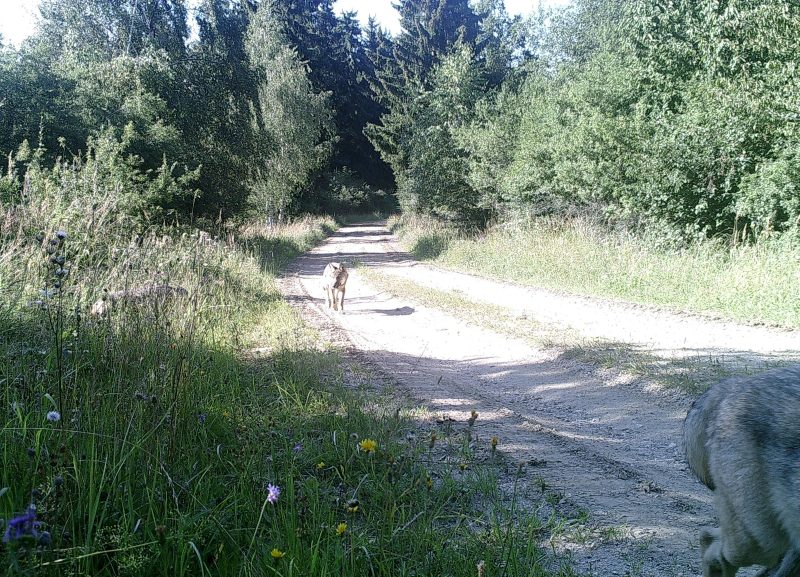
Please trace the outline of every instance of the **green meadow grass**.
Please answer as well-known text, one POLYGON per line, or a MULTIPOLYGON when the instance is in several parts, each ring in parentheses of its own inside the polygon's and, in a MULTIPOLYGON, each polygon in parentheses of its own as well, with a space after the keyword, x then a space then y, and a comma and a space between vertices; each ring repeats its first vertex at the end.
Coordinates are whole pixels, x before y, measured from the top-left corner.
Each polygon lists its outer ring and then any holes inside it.
POLYGON ((0 566, 4 575, 247 576, 475 575, 482 561, 487 575, 573 575, 568 563, 547 562, 540 543, 566 520, 544 505, 546 495, 529 495, 523 472, 508 475, 501 455, 486 447, 473 448, 469 424, 445 430, 422 422, 367 374, 358 388, 347 382, 348 361, 324 345, 279 296, 273 275, 294 256, 312 246, 336 225, 331 220, 307 219, 271 230, 252 225, 211 238, 188 229, 156 228, 132 234, 125 228, 83 226, 63 211, 30 208, 7 211, 0 222, 0 496, 0 566), (88 307, 105 292, 140 286, 153 282, 185 287, 189 297, 135 306, 114 305, 108 317, 92 318, 88 307), (513 494, 498 488, 513 477, 513 494))
POLYGON ((740 245, 733 248, 714 242, 699 243, 685 250, 666 250, 627 234, 612 234, 582 222, 561 223, 541 222, 526 228, 496 228, 479 237, 460 235, 438 224, 414 218, 392 218, 389 226, 398 233, 415 257, 448 268, 515 282, 585 295, 608 297, 716 316, 745 323, 763 323, 790 328, 800 328, 800 249, 788 240, 764 241, 755 245, 740 245))

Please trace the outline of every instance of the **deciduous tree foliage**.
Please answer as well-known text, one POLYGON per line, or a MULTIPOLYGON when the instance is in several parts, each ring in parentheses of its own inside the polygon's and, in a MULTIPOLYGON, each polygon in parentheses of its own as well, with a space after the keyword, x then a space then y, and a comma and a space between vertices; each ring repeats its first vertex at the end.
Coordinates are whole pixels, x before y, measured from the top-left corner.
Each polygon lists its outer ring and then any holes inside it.
POLYGON ((509 18, 501 0, 397 0, 402 30, 394 37, 372 21, 362 30, 352 14, 335 14, 332 0, 203 0, 191 11, 184 0, 43 0, 41 27, 20 49, 0 47, 0 153, 11 160, 3 190, 19 191, 31 156, 19 150, 36 150, 40 164, 80 152, 102 135, 125 146, 142 178, 162 183, 143 195, 158 209, 147 214, 223 218, 250 212, 272 218, 299 210, 339 210, 377 205, 371 187, 392 188, 404 210, 428 214, 469 228, 500 219, 586 211, 660 235, 664 241, 678 243, 722 234, 738 240, 800 232, 800 134, 796 47, 800 38, 800 4, 775 0, 575 0, 563 10, 539 10, 524 18, 509 18))
POLYGON ((330 114, 327 101, 329 93, 316 94, 296 51, 286 42, 282 21, 278 18, 273 1, 263 1, 250 20, 245 46, 254 73, 257 95, 252 114, 252 122, 256 145, 249 169, 250 176, 251 198, 255 205, 262 207, 268 220, 282 220, 296 193, 309 183, 313 171, 323 164, 329 155, 328 137, 330 114))
POLYGON ((370 91, 367 80, 370 64, 360 28, 353 14, 347 13, 338 16, 334 13, 332 0, 307 0, 299 2, 275 2, 274 8, 278 17, 285 23, 286 41, 297 50, 300 57, 308 66, 308 74, 315 91, 328 93, 337 137, 334 142, 328 171, 337 171, 347 167, 375 186, 392 186, 392 173, 363 134, 366 123, 377 121, 381 111, 370 91))
POLYGON ((683 2, 576 0, 569 9, 550 18, 550 24, 532 36, 541 38, 518 90, 509 85, 476 106, 480 113, 461 145, 472 150, 469 164, 476 180, 493 185, 482 194, 493 194, 506 214, 574 211, 583 207, 599 208, 608 217, 657 231, 666 240, 677 242, 721 234, 751 237, 797 229, 798 215, 792 197, 797 127, 797 83, 792 48, 800 36, 799 7, 784 2, 683 2), (496 156, 491 171, 501 177, 487 180, 487 159, 475 143, 491 140, 504 133, 511 153, 496 156), (508 94, 518 94, 513 105, 508 94))

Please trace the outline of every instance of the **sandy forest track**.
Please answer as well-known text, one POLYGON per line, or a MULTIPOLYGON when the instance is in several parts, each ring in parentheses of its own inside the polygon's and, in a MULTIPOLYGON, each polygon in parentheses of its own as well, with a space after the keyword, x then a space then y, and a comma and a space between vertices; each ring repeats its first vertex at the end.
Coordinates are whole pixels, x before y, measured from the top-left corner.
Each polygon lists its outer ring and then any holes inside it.
POLYGON ((385 226, 370 224, 343 228, 322 245, 297 259, 278 283, 286 299, 299 309, 306 321, 322 330, 324 336, 392 378, 414 401, 443 416, 465 422, 473 409, 481 414, 475 432, 486 439, 496 435, 506 456, 525 465, 526 480, 542 479, 562 495, 565 506, 587 510, 599 536, 604 528, 615 528, 616 539, 591 538, 568 544, 577 570, 589 575, 699 575, 697 526, 714 523, 710 493, 693 478, 685 465, 680 440, 681 422, 692 399, 682 395, 652 389, 644 383, 624 381, 562 357, 555 350, 539 350, 522 341, 488 331, 439 311, 372 288, 356 268, 350 272, 344 316, 326 312, 319 275, 329 261, 354 263, 442 290, 457 290, 471 300, 502 305, 548 324, 562 323, 583 334, 639 344, 666 356, 714 352, 756 359, 800 352, 800 334, 759 327, 746 327, 616 303, 562 295, 469 277, 417 263, 397 248, 385 226))

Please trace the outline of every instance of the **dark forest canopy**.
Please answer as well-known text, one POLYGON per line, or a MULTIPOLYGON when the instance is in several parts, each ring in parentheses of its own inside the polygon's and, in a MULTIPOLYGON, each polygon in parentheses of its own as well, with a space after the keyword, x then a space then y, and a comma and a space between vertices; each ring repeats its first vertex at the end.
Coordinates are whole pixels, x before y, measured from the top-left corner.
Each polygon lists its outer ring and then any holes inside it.
POLYGON ((302 211, 334 212, 399 207, 474 228, 499 219, 590 210, 612 220, 659 231, 664 238, 682 240, 722 234, 756 238, 765 233, 797 233, 800 216, 800 135, 797 122, 800 102, 795 48, 800 40, 800 7, 788 2, 741 0, 720 1, 576 0, 564 10, 539 10, 527 19, 508 17, 501 0, 397 0, 403 30, 394 37, 372 22, 362 30, 353 14, 335 14, 331 0, 204 0, 191 13, 182 0, 42 0, 39 30, 20 49, 0 48, 0 152, 7 160, 0 190, 1 202, 24 202, 25 171, 97 154, 116 143, 112 160, 131 173, 133 205, 147 219, 167 214, 280 218, 302 211))

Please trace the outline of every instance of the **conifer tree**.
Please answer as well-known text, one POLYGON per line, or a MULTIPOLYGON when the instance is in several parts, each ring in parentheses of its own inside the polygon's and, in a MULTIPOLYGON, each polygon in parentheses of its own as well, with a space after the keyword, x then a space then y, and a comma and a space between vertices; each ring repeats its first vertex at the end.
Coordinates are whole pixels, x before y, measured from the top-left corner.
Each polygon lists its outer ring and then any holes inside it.
MULTIPOLYGON (((477 58, 486 42, 486 36, 481 40, 481 18, 472 9, 467 0, 400 0, 396 5, 399 12, 402 30, 396 39, 387 38, 377 30, 368 31, 368 55, 375 70, 371 83, 377 98, 387 109, 378 122, 367 126, 367 135, 384 160, 391 166, 398 184, 398 195, 402 207, 408 210, 439 214, 451 218, 474 219, 477 215, 471 193, 460 178, 452 178, 461 162, 452 140, 451 129, 454 121, 460 123, 463 119, 454 119, 437 108, 438 99, 445 96, 447 78, 443 70, 438 76, 434 73, 448 57, 457 52, 457 61, 471 69, 469 73, 455 74, 450 80, 457 83, 482 74, 477 58), (426 185, 452 182, 436 198, 426 194, 426 185), (444 155, 438 163, 431 153, 433 149, 444 155), (472 61, 465 65, 464 58, 472 61)), ((469 90, 473 97, 478 93, 469 90)))
POLYGON ((458 40, 474 48, 480 32, 479 17, 470 6, 468 0, 399 0, 396 6, 400 15, 400 22, 402 29, 395 43, 394 55, 403 73, 404 79, 411 84, 418 82, 424 85, 433 66, 447 54, 458 40))
POLYGON ((362 40, 361 30, 353 14, 335 15, 332 0, 304 0, 296 2, 275 4, 276 13, 285 23, 286 36, 290 45, 296 48, 301 59, 308 64, 309 78, 316 91, 330 93, 330 105, 334 114, 334 120, 338 137, 330 162, 330 171, 349 166, 374 185, 385 186, 390 182, 390 174, 387 168, 364 135, 364 128, 368 123, 377 121, 380 111, 375 102, 367 80, 369 63, 362 40))
POLYGON ((245 35, 252 8, 248 2, 231 2, 221 3, 214 0, 203 0, 196 12, 198 39, 189 47, 183 76, 186 80, 187 89, 181 92, 180 115, 181 127, 188 141, 195 143, 191 150, 195 163, 202 164, 199 186, 203 194, 195 203, 194 210, 216 217, 227 217, 244 210, 249 192, 246 181, 240 177, 247 173, 255 142, 251 121, 252 104, 256 99, 255 84, 245 49, 245 35))

